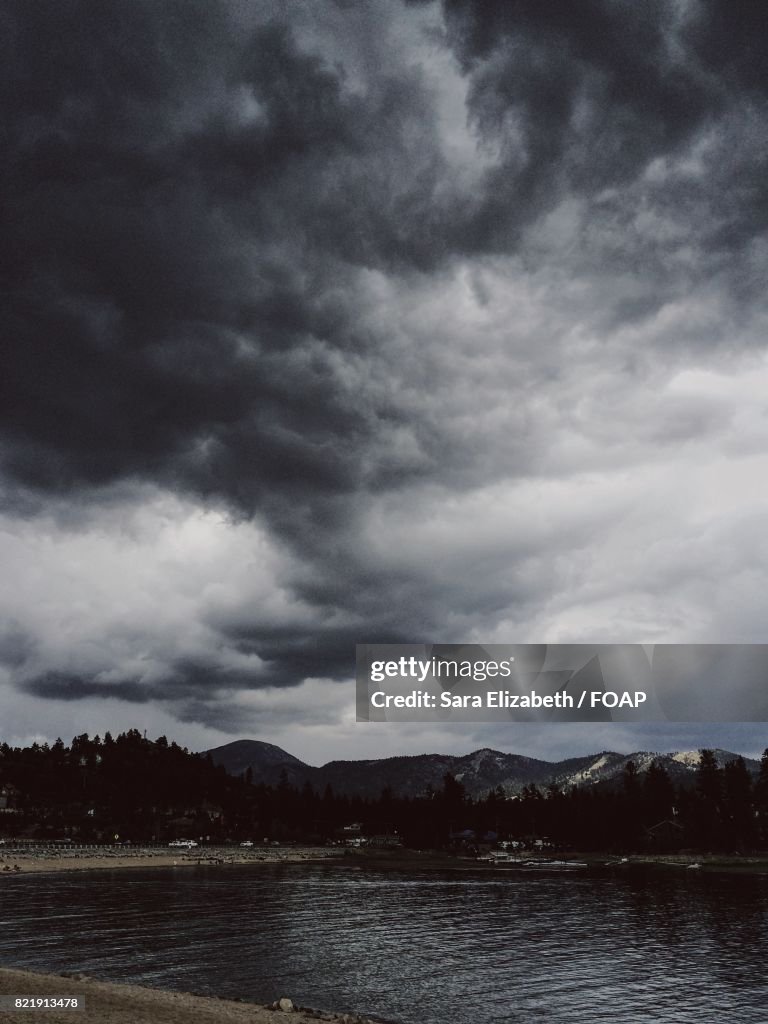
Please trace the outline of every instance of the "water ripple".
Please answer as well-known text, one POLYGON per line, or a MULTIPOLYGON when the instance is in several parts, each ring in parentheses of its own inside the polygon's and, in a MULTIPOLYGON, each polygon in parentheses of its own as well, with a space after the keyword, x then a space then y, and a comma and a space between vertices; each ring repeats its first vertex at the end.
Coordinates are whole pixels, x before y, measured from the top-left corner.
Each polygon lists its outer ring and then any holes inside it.
POLYGON ((375 1014, 405 1024, 462 1024, 481 1017, 511 1024, 588 1022, 592 1024, 695 1024, 715 1018, 735 1024, 765 1024, 768 993, 764 970, 768 948, 768 887, 762 878, 602 879, 568 876, 449 877, 363 874, 317 866, 260 866, 249 869, 202 868, 171 873, 159 870, 7 878, 0 893, 0 960, 5 964, 56 970, 77 970, 106 978, 269 1001, 287 993, 302 1003, 375 1014))

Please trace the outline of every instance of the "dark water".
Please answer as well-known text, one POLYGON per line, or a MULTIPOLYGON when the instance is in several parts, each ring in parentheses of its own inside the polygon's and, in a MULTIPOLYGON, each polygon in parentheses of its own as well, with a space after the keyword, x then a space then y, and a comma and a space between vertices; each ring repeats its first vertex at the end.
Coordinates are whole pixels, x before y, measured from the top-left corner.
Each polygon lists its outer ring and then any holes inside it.
POLYGON ((765 1024, 768 1020, 768 879, 757 877, 731 878, 685 874, 667 879, 594 878, 578 875, 515 874, 490 878, 367 874, 321 867, 260 865, 256 868, 157 870, 0 877, 0 963, 11 966, 80 971, 100 977, 267 1002, 285 994, 306 1005, 367 1013, 409 1024, 469 1024, 478 1021, 560 1024, 639 1024, 643 1022, 765 1024))

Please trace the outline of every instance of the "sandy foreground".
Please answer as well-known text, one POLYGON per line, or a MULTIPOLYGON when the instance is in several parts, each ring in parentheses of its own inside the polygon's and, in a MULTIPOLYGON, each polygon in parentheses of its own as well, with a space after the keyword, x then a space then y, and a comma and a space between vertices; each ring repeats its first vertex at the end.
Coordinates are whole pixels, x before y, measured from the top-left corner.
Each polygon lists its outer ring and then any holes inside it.
POLYGON ((336 861, 345 854, 343 849, 331 847, 257 847, 245 850, 233 847, 202 847, 188 851, 141 847, 131 848, 123 847, 86 849, 82 848, 54 850, 46 849, 11 849, 0 847, 0 885, 4 875, 37 872, 129 868, 196 866, 202 864, 227 865, 269 863, 298 863, 310 861, 336 861))
POLYGON ((0 996, 77 997, 85 1001, 85 1008, 80 1010, 41 1009, 0 1011, 0 1021, 21 1024, 24 1020, 50 1024, 282 1024, 315 1024, 319 1021, 332 1021, 338 1024, 375 1024, 372 1020, 352 1014, 341 1014, 305 1008, 282 1009, 129 985, 115 984, 98 981, 78 975, 73 977, 0 968, 0 996))

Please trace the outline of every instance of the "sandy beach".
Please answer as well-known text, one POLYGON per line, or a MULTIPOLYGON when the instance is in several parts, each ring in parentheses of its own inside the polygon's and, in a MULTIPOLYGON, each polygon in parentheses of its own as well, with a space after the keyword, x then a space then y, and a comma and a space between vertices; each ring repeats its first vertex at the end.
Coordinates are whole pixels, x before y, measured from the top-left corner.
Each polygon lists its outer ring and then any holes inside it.
POLYGON ((375 1024, 368 1018, 313 1009, 292 1007, 285 1003, 286 1009, 128 985, 106 983, 81 976, 67 977, 59 975, 0 968, 0 996, 77 997, 86 1001, 83 1010, 0 1010, 0 1022, 18 1022, 25 1019, 45 1021, 49 1024, 186 1024, 193 1021, 197 1024, 278 1024, 282 1019, 297 1024, 314 1024, 318 1021, 331 1021, 337 1024, 375 1024))
MULTIPOLYGON (((311 846, 199 847, 189 850, 169 849, 165 847, 79 847, 54 849, 49 846, 9 847, 0 847, 0 887, 5 879, 32 873, 151 868, 181 869, 198 866, 244 866, 313 863, 334 865, 351 869, 386 871, 439 871, 453 874, 506 873, 532 870, 532 866, 557 868, 561 861, 529 854, 518 861, 492 861, 470 857, 459 857, 436 851, 346 849, 342 847, 311 846)), ((706 873, 753 874, 768 874, 768 858, 761 856, 710 854, 669 854, 617 856, 576 852, 567 854, 567 859, 579 861, 583 869, 598 873, 683 870, 696 868, 706 873)))
POLYGON ((291 863, 337 861, 344 856, 344 849, 333 847, 256 847, 249 849, 234 847, 200 847, 189 850, 178 850, 137 846, 133 847, 79 847, 55 849, 48 847, 0 847, 0 885, 4 875, 23 873, 102 869, 161 867, 175 868, 203 865, 241 865, 265 863, 291 863))

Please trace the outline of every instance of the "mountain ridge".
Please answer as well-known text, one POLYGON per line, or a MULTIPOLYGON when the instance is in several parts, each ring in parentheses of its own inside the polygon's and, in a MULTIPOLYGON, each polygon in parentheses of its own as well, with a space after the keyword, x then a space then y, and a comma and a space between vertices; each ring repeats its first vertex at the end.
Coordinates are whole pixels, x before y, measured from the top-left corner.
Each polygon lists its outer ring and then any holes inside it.
MULTIPOLYGON (((626 763, 633 760, 642 775, 654 760, 664 767, 675 784, 692 782, 700 751, 681 751, 663 752, 638 751, 628 754, 608 750, 554 762, 482 747, 466 755, 434 754, 398 755, 386 758, 332 760, 318 767, 309 765, 276 745, 257 740, 238 740, 202 753, 231 774, 240 775, 250 769, 252 782, 275 786, 284 781, 298 787, 308 784, 320 792, 330 785, 334 793, 378 797, 385 788, 395 795, 415 797, 442 788, 444 775, 451 773, 474 798, 500 787, 508 797, 518 794, 526 785, 568 787, 613 784, 620 779, 626 763)), ((743 755, 717 748, 714 752, 720 766, 743 755)), ((754 774, 759 770, 759 761, 744 757, 749 771, 754 774)))

